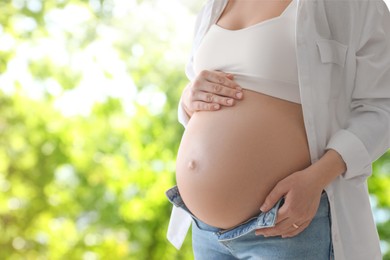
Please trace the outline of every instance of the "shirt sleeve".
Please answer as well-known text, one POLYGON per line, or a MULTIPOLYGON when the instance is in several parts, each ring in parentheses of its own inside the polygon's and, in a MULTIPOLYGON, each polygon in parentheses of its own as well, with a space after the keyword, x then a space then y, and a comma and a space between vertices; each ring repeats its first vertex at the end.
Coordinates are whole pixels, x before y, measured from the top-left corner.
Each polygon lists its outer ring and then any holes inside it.
MULTIPOLYGON (((193 59, 195 51, 197 48, 198 42, 197 40, 203 19, 205 11, 210 8, 211 1, 208 1, 206 5, 205 4, 197 15, 194 28, 193 37, 193 42, 191 51, 186 63, 185 68, 185 73, 189 81, 192 82, 196 76, 193 67, 193 59)), ((185 111, 182 105, 182 94, 178 105, 178 120, 185 128, 190 118, 185 111)))
POLYGON ((181 123, 185 128, 188 123, 190 119, 189 115, 186 113, 183 107, 182 102, 182 95, 180 98, 178 109, 178 119, 179 123, 181 123))
POLYGON ((390 146, 390 14, 386 5, 383 0, 365 1, 367 9, 363 8, 365 15, 359 44, 356 50, 356 72, 354 88, 352 95, 352 100, 350 105, 351 113, 345 129, 341 129, 332 136, 327 145, 326 149, 334 149, 341 155, 347 166, 347 170, 341 177, 345 179, 353 180, 360 184, 372 173, 372 163, 387 151, 390 146))

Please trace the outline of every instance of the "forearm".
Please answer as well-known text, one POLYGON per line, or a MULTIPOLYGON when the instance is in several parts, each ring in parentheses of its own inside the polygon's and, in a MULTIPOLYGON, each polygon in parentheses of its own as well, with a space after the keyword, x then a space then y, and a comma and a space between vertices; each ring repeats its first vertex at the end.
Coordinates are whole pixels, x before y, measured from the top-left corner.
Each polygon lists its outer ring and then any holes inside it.
POLYGON ((325 153, 320 159, 311 165, 307 169, 310 176, 313 177, 314 182, 317 187, 323 189, 328 185, 336 178, 340 175, 344 173, 347 169, 346 165, 339 153, 332 149, 328 149, 325 153))

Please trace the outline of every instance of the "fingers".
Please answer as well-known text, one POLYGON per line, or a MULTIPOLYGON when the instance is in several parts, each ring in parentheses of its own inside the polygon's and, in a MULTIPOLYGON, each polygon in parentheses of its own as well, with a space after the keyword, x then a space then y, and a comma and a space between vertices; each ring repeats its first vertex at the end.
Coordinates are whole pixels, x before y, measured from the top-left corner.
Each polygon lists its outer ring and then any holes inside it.
POLYGON ((256 235, 290 237, 298 234, 306 228, 315 216, 319 206, 322 192, 322 189, 317 189, 305 183, 306 173, 310 173, 310 171, 299 171, 293 173, 277 183, 265 200, 261 208, 261 211, 269 211, 281 197, 284 197, 284 204, 278 209, 276 225, 273 227, 256 230, 256 235))
POLYGON ((185 105, 188 109, 192 111, 207 110, 218 110, 222 106, 233 106, 237 100, 242 99, 243 95, 241 87, 233 80, 234 76, 220 71, 213 71, 203 70, 192 83, 188 91, 187 97, 185 100, 185 105))
POLYGON ((265 212, 269 210, 276 204, 278 200, 284 196, 287 192, 280 183, 278 183, 267 196, 264 202, 260 208, 261 211, 265 212))
POLYGON ((218 90, 216 90, 216 94, 214 93, 206 92, 194 91, 192 94, 195 100, 201 100, 210 103, 215 103, 227 106, 230 106, 234 105, 235 101, 235 99, 230 97, 226 97, 224 91, 218 90))
POLYGON ((221 71, 212 71, 204 70, 200 72, 199 76, 209 82, 214 83, 217 85, 219 85, 234 89, 239 88, 237 89, 241 89, 241 88, 237 83, 233 81, 230 77, 234 76, 230 74, 228 78, 227 76, 228 74, 221 71))
POLYGON ((266 237, 270 236, 274 236, 291 237, 296 235, 303 231, 310 223, 314 216, 313 214, 309 213, 312 210, 306 210, 306 213, 302 213, 301 211, 297 210, 300 206, 294 203, 295 207, 292 208, 291 200, 288 195, 286 195, 284 204, 279 208, 276 223, 274 227, 268 228, 263 229, 256 231, 256 235, 263 235, 266 237))
POLYGON ((286 238, 296 236, 308 227, 310 223, 310 221, 306 221, 301 224, 299 221, 293 222, 289 219, 287 219, 281 222, 280 222, 273 227, 256 230, 255 233, 257 235, 263 235, 264 237, 281 236, 282 238, 286 238), (296 225, 298 226, 294 226, 294 224, 296 225))
POLYGON ((191 110, 196 111, 212 111, 219 110, 220 106, 220 104, 210 103, 208 103, 200 101, 195 101, 191 103, 191 110))
POLYGON ((318 204, 305 201, 302 199, 295 199, 290 194, 286 194, 284 204, 279 208, 276 223, 274 227, 267 228, 256 231, 256 235, 264 235, 265 237, 274 236, 281 236, 284 238, 291 237, 296 235, 303 231, 310 223, 314 217, 318 208, 318 204))
POLYGON ((298 228, 293 227, 293 229, 290 228, 290 232, 288 232, 286 231, 282 237, 284 238, 293 237, 297 235, 307 228, 309 226, 310 222, 311 221, 307 221, 302 224, 300 224, 298 228))
MULTIPOLYGON (((211 102, 215 99, 212 98, 215 96, 227 97, 224 99, 216 99, 216 102, 225 105, 228 98, 239 99, 242 97, 242 88, 234 81, 228 77, 226 73, 218 71, 211 71, 203 70, 198 76, 192 85, 193 97, 202 100, 206 102, 211 102), (198 93, 203 93, 203 96, 198 93), (208 94, 210 95, 204 95, 204 93, 208 94)), ((233 74, 228 76, 233 77, 233 74)))

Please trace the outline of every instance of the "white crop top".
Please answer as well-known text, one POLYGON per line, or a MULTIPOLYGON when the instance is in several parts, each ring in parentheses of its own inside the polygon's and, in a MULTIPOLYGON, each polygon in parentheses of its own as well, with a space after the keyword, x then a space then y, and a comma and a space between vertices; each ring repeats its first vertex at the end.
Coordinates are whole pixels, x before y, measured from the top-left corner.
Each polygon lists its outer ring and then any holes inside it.
POLYGON ((225 29, 214 23, 207 32, 194 56, 194 70, 197 75, 203 70, 217 70, 226 72, 234 75, 234 80, 243 88, 251 90, 300 104, 300 98, 296 55, 295 34, 296 4, 296 0, 292 0, 280 16, 274 17, 242 29, 236 30, 231 30, 225 29))

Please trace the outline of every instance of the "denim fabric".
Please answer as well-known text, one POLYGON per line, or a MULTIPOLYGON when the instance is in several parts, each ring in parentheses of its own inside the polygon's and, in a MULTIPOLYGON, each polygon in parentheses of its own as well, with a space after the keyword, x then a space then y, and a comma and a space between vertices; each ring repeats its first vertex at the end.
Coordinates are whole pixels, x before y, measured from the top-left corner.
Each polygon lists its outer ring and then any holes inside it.
POLYGON ((203 222, 191 213, 184 203, 176 185, 165 193, 172 204, 185 210, 192 216, 193 220, 192 231, 193 247, 195 258, 200 260, 207 259, 262 259, 266 260, 283 259, 310 260, 333 259, 333 250, 331 238, 330 213, 328 200, 326 192, 322 193, 320 205, 314 218, 311 223, 303 232, 292 238, 270 237, 256 236, 254 230, 274 226, 276 222, 278 209, 283 205, 284 199, 280 199, 273 208, 266 212, 262 212, 258 215, 235 227, 225 230, 211 226, 203 222))

